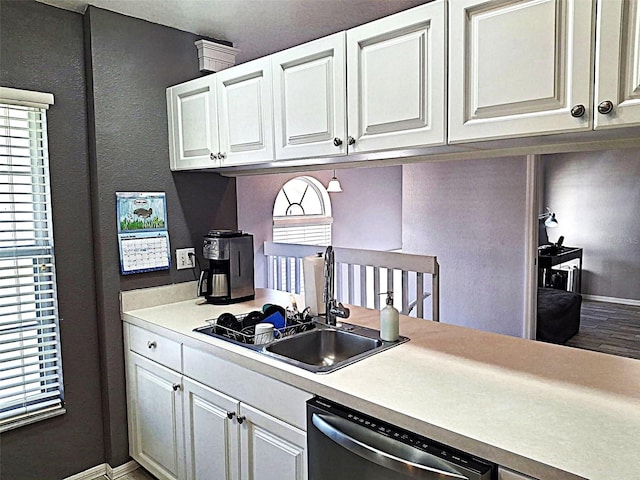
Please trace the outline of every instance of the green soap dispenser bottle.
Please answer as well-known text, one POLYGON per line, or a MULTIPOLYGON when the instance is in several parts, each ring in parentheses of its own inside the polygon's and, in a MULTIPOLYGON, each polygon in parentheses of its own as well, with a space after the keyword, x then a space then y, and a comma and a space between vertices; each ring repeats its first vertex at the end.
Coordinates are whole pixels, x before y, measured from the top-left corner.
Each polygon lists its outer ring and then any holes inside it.
POLYGON ((387 291, 386 306, 381 310, 380 317, 380 338, 384 341, 396 342, 399 337, 399 312, 393 305, 393 291, 387 291))

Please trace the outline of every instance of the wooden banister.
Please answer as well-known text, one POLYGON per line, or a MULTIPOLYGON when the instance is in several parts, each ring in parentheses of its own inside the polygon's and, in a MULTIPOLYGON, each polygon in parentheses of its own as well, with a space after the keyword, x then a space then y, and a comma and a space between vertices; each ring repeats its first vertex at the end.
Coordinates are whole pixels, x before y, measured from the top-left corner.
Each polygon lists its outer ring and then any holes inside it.
MULTIPOLYGON (((336 266, 336 295, 339 301, 355 305, 366 306, 370 301, 369 290, 373 290, 372 308, 380 309, 381 302, 378 294, 381 290, 381 278, 385 278, 385 284, 395 286, 399 283, 401 290, 400 296, 402 311, 408 309, 411 303, 415 302, 417 317, 424 318, 424 299, 429 295, 432 307, 432 320, 439 321, 439 265, 435 256, 428 256, 391 252, 334 247, 336 266), (424 292, 424 274, 432 275, 432 285, 430 294, 424 292), (381 270, 386 270, 386 278, 381 275, 381 270), (399 272, 400 278, 397 282, 395 272, 399 272)), ((264 248, 267 264, 266 287, 298 293, 302 292, 302 258, 324 251, 326 247, 319 246, 265 242, 264 248)))

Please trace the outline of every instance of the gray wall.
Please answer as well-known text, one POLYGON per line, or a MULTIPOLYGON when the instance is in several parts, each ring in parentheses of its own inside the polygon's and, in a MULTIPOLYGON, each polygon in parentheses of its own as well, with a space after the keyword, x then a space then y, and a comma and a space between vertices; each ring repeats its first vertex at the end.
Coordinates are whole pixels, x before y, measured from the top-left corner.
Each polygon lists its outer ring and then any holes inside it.
POLYGON ((525 270, 524 266, 526 161, 524 157, 408 165, 403 166, 403 199, 402 214, 403 252, 437 256, 441 269, 440 292, 441 321, 473 328, 516 336, 523 336, 524 322, 523 314, 525 270))
MULTIPOLYGON (((392 167, 336 170, 336 174, 343 188, 343 192, 330 194, 334 223, 332 229, 333 246, 379 250, 390 250, 402 248, 402 166, 392 167)), ((315 171, 298 174, 278 174, 242 177, 237 178, 238 227, 254 235, 254 247, 256 251, 256 286, 263 286, 265 279, 263 241, 272 241, 272 223, 273 205, 278 191, 289 179, 302 175, 313 176, 326 186, 332 175, 332 171, 315 171)))
POLYGON ((65 393, 67 414, 3 433, 0 439, 0 477, 7 480, 60 479, 104 462, 103 448, 101 395, 92 237, 91 201, 89 187, 89 157, 87 143, 87 122, 82 19, 80 15, 33 2, 0 0, 0 84, 10 87, 54 93, 55 103, 48 112, 48 127, 55 248, 60 316, 64 319, 60 324, 65 393))
POLYGON ((0 0, 0 81, 4 86, 52 92, 56 100, 48 115, 55 239, 60 302, 62 347, 67 414, 2 434, 0 441, 0 473, 3 479, 61 479, 105 462, 115 467, 128 461, 123 342, 118 296, 120 290, 192 280, 193 272, 176 270, 120 277, 116 236, 115 191, 166 191, 168 204, 168 224, 172 249, 202 245, 202 236, 211 227, 236 228, 235 181, 209 173, 171 173, 169 169, 165 88, 199 76, 194 35, 90 7, 85 16, 29 1, 0 0))
POLYGON ((583 293, 593 295, 640 301, 640 149, 548 155, 544 160, 544 204, 556 212, 559 223, 558 228, 548 229, 550 240, 555 242, 560 234, 565 237, 564 245, 583 247, 583 293))
POLYGON ((165 88, 199 76, 197 57, 193 43, 198 37, 194 35, 89 6, 85 16, 86 55, 90 66, 89 83, 91 146, 91 178, 96 255, 97 301, 99 319, 106 461, 115 467, 128 460, 122 323, 120 319, 118 291, 193 280, 192 270, 177 271, 174 266, 168 271, 124 276, 120 276, 115 211, 115 191, 165 191, 167 196, 168 223, 172 253, 176 248, 193 246, 199 251, 203 236, 211 226, 235 228, 235 181, 210 173, 192 173, 172 174, 169 168, 165 88))

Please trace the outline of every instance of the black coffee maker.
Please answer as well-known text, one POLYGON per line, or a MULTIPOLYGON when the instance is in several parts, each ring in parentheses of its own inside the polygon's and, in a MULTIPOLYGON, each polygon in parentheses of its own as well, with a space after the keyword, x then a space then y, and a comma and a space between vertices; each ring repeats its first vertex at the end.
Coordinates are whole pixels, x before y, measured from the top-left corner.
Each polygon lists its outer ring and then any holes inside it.
POLYGON ((209 303, 222 305, 255 299, 254 282, 254 266, 253 235, 237 230, 212 230, 204 238, 203 256, 208 262, 208 268, 202 271, 198 285, 198 295, 206 298, 209 303))

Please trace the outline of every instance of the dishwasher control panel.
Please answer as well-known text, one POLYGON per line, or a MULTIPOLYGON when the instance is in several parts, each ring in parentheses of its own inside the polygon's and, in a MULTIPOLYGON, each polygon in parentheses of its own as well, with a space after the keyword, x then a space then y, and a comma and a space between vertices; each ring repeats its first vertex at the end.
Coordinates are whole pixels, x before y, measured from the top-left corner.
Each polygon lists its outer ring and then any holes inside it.
POLYGON ((496 478, 497 472, 497 466, 490 462, 396 426, 319 397, 315 397, 307 402, 308 409, 329 415, 326 419, 334 418, 334 425, 342 424, 344 428, 348 423, 357 425, 370 433, 365 435, 370 439, 370 435, 380 435, 387 439, 383 442, 393 448, 392 442, 398 442, 412 448, 415 453, 410 455, 411 459, 415 462, 419 457, 425 457, 420 452, 437 459, 435 464, 449 465, 457 472, 468 475, 460 478, 474 478, 492 480, 496 478))

